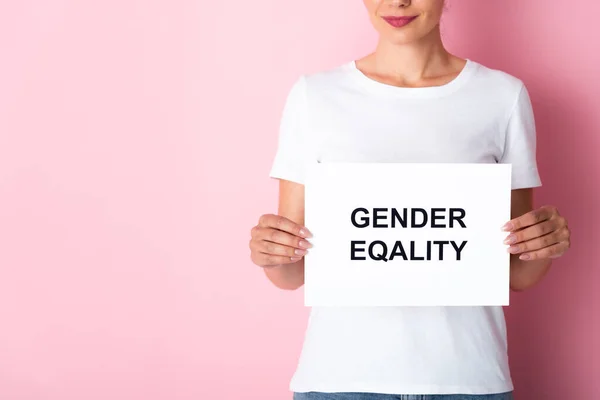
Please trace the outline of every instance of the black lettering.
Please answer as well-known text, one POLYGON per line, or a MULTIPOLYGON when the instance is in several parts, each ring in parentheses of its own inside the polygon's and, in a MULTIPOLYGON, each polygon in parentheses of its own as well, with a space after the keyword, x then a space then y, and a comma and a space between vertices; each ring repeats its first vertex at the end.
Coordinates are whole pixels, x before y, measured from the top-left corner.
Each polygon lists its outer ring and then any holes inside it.
POLYGON ((357 208, 352 212, 351 217, 351 221, 354 226, 358 228, 364 228, 368 226, 369 224, 368 210, 364 208, 357 208), (363 224, 358 224, 356 221, 356 215, 358 212, 362 212, 366 214, 368 216, 362 217, 361 222, 363 222, 363 224))
POLYGON ((461 260, 461 252, 467 243, 467 241, 463 241, 460 247, 457 247, 456 243, 453 240, 451 243, 455 250, 456 250, 457 256, 457 260, 461 260))
POLYGON ((395 256, 401 256, 406 262, 408 259, 406 255, 402 244, 401 241, 396 241, 389 259, 390 261, 394 259, 395 256))
POLYGON ((427 260, 431 260, 431 241, 427 241, 427 260))
POLYGON ((451 243, 448 241, 433 241, 433 244, 435 244, 439 245, 439 259, 440 261, 443 260, 443 245, 451 243))
POLYGON ((417 261, 424 260, 424 257, 419 257, 415 256, 415 242, 413 241, 411 241, 411 246, 410 244, 411 250, 411 261, 417 261))
POLYGON ((366 250, 363 248, 356 248, 357 243, 358 244, 366 244, 366 242, 364 241, 351 241, 351 260, 366 260, 366 256, 360 257, 356 256, 356 252, 360 251, 364 252, 366 250))
POLYGON ((412 219, 411 223, 411 227, 414 228, 420 228, 426 226, 427 222, 427 211, 421 208, 412 208, 411 211, 411 219, 412 219), (416 222, 416 214, 417 212, 421 213, 423 217, 423 221, 419 226, 416 222))
POLYGON ((435 215, 438 213, 442 213, 447 209, 441 208, 432 208, 431 211, 432 215, 431 217, 432 223, 431 227, 434 228, 446 228, 445 224, 436 224, 436 220, 444 220, 445 216, 443 214, 441 215, 435 215))
POLYGON ((466 212, 464 209, 460 208, 451 208, 450 211, 450 216, 449 220, 450 222, 449 224, 450 228, 453 228, 453 224, 455 220, 464 228, 466 228, 466 227, 465 223, 461 220, 466 216, 466 212), (458 217, 453 214, 456 212, 461 216, 458 216, 458 217))
POLYGON ((396 208, 392 208, 392 218, 391 227, 394 228, 396 220, 398 221, 401 227, 406 228, 407 228, 407 209, 405 208, 401 209, 403 210, 403 215, 401 216, 396 208))
POLYGON ((386 215, 379 215, 380 212, 385 212, 388 210, 385 208, 374 208, 373 211, 373 228, 387 228, 387 225, 383 224, 384 225, 378 223, 377 221, 381 219, 385 219, 386 215))
POLYGON ((386 257, 387 253, 387 246, 384 242, 380 241, 374 241, 369 247, 369 256, 374 260, 379 261, 383 261, 387 262, 388 261, 386 257), (378 244, 381 245, 382 248, 384 253, 375 255, 373 251, 374 246, 378 244))

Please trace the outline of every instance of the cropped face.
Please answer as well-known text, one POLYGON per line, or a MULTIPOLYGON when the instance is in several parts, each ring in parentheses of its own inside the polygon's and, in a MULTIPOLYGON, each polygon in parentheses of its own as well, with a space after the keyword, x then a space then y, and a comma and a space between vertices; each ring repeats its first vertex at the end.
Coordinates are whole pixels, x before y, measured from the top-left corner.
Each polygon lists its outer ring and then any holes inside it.
POLYGON ((363 0, 368 12, 373 25, 380 35, 381 39, 397 44, 404 44, 412 42, 425 37, 433 31, 439 24, 444 8, 444 0, 363 0))

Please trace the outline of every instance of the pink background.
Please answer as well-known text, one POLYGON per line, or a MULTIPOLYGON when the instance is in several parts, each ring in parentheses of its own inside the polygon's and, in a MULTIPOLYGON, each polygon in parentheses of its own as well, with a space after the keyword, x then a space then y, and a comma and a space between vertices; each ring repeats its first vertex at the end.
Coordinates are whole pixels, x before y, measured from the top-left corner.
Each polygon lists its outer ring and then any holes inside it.
MULTIPOLYGON (((0 2, 0 358, 0 398, 6 400, 78 400, 289 399, 288 384, 301 347, 308 310, 302 306, 302 292, 277 291, 249 260, 248 233, 260 214, 276 210, 277 181, 268 179, 284 97, 297 74, 328 68, 371 51, 375 37, 359 0, 304 1, 143 1, 7 0, 0 2)), ((540 286, 515 296, 508 311, 510 357, 519 400, 600 399, 600 273, 596 254, 599 241, 600 103, 598 2, 546 0, 506 1, 454 0, 445 18, 444 33, 450 51, 520 76, 530 88, 539 126, 539 163, 545 186, 538 193, 538 204, 553 203, 569 218, 573 233, 573 247, 540 286)))

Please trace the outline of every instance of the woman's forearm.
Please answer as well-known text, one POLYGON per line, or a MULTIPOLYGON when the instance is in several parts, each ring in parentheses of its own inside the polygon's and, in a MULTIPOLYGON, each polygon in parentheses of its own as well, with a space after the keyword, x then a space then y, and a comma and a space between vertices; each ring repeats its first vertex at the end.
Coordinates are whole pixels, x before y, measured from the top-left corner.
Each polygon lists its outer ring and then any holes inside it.
POLYGON ((516 255, 511 255, 510 268, 510 286, 512 290, 521 291, 528 289, 538 283, 548 272, 552 263, 552 259, 542 259, 527 261, 522 260, 516 255))
POLYGON ((270 281, 278 288, 288 290, 296 290, 304 284, 304 257, 296 263, 267 268, 264 268, 265 273, 270 281))

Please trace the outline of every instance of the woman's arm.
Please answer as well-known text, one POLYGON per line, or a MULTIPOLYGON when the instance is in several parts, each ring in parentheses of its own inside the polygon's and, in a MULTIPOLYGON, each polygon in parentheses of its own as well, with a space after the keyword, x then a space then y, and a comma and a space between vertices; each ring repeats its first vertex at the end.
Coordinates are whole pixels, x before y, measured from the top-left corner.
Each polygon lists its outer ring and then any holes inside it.
MULTIPOLYGON (((301 226, 304 226, 304 185, 297 183, 281 179, 279 185, 278 215, 286 218, 301 226)), ((282 265, 264 269, 266 275, 271 282, 280 289, 294 290, 300 288, 304 283, 304 256, 300 260, 294 263, 282 265)))
POLYGON ((511 259, 510 266, 510 285, 512 290, 521 291, 530 288, 539 282, 548 272, 552 263, 552 259, 561 256, 570 246, 570 233, 566 219, 561 216, 555 207, 549 206, 533 209, 533 188, 513 190, 511 196, 511 214, 512 220, 508 222, 505 230, 512 232, 507 237, 506 244, 510 244, 511 259))

